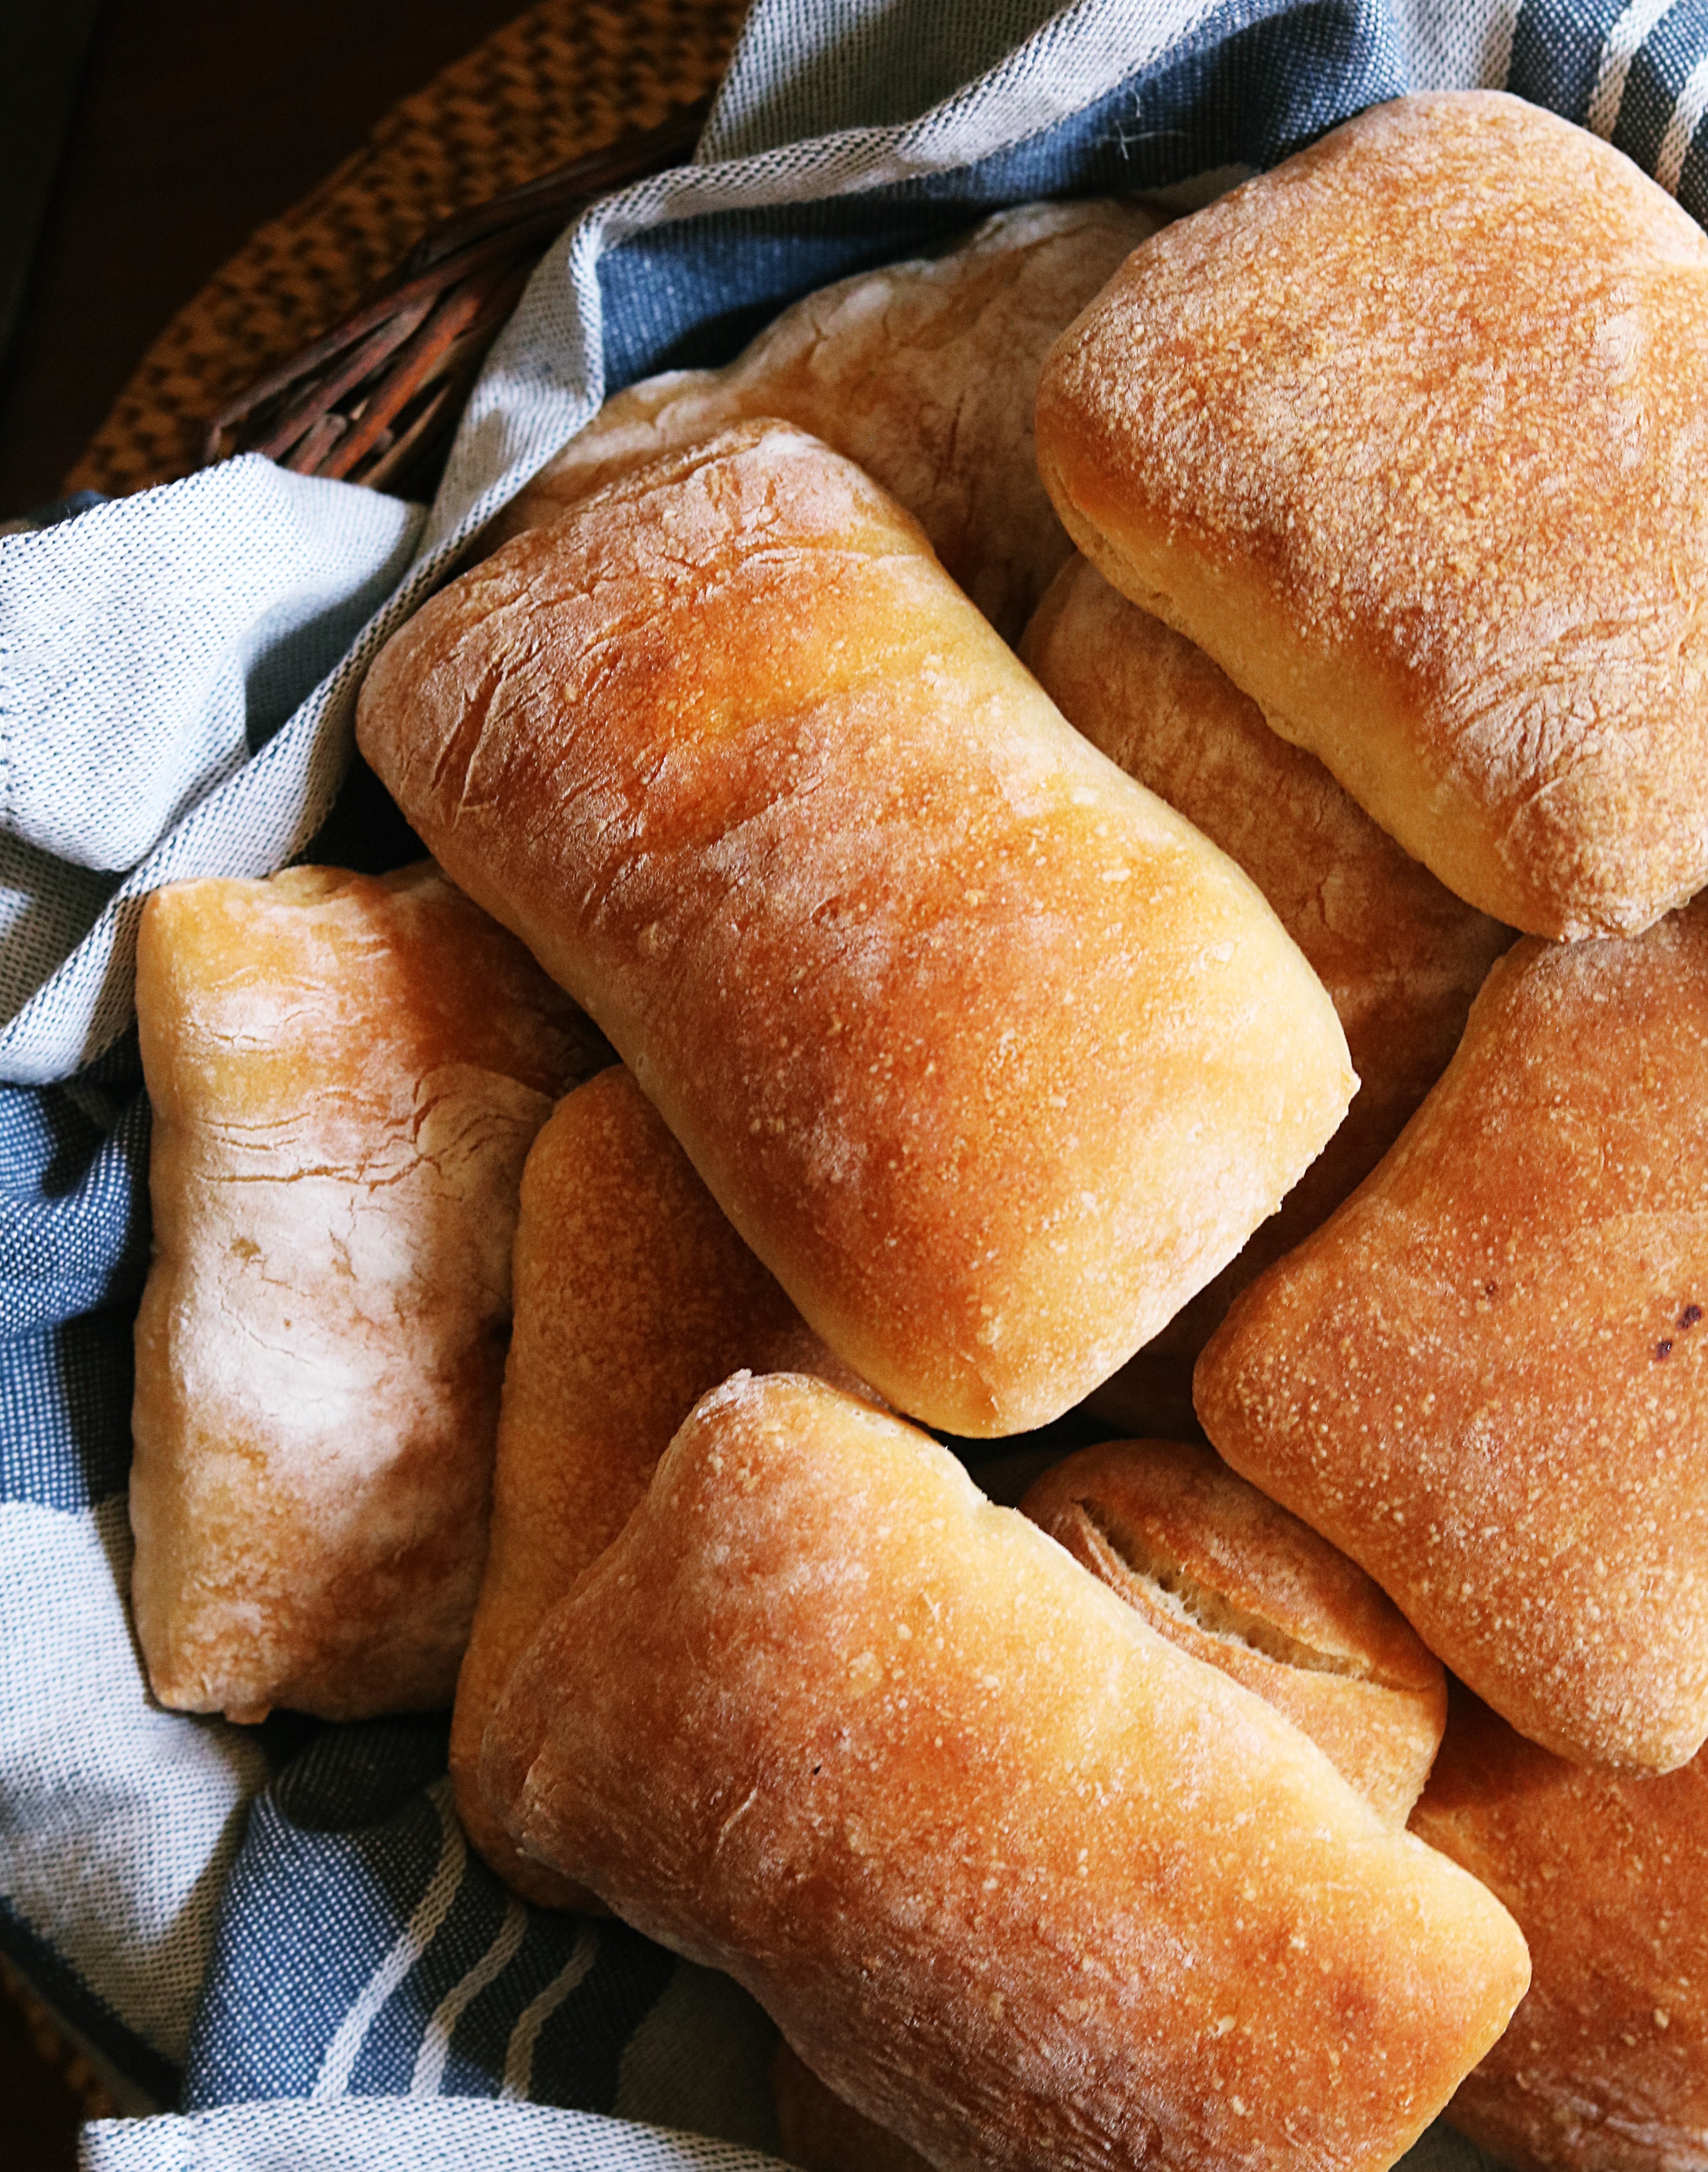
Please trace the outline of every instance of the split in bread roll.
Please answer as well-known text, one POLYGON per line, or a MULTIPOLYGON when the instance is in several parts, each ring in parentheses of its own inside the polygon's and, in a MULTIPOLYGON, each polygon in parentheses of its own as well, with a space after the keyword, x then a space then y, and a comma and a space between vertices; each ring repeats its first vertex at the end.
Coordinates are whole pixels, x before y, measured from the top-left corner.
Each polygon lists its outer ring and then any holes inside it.
POLYGON ((1575 1766, 1522 1739, 1458 1684, 1453 1684, 1443 1749, 1412 1820, 1412 1831, 1469 1870, 1500 1898, 1520 1923, 1532 1954, 1533 1982, 1506 2033, 1461 2085, 1446 2116, 1513 2172, 1679 2172, 1708 2160, 1708 1919, 1701 1885, 1708 1851, 1708 1771, 1701 1756, 1673 1774, 1641 1778, 1575 1766))
POLYGON ((491 544, 557 516, 603 486, 672 449, 701 441, 729 425, 766 416, 795 422, 858 464, 918 519, 946 569, 1007 639, 1015 637, 1071 547, 1038 475, 1032 439, 1038 374, 1050 345, 1141 239, 1157 230, 1158 215, 1133 203, 1025 204, 996 214, 948 254, 866 272, 802 298, 722 369, 666 373, 620 391, 492 524, 491 544))
POLYGON ((1314 1740, 1347 1781, 1390 1823, 1402 1825, 1423 1784, 1441 1738, 1447 1698, 1444 1671, 1396 1609, 1356 1564, 1198 1446, 1151 1441, 1114 1443, 1079 1451, 1043 1476, 1019 1503, 1022 1510, 1165 1637, 1264 1698, 1314 1740))
POLYGON ((1563 947, 1523 940, 1491 971, 1453 1062, 1385 1161, 1333 1218, 1238 1298, 1198 1363, 1195 1387, 1201 1422, 1229 1463, 1363 1564, 1446 1664, 1525 1735, 1581 1761, 1665 1770, 1691 1759, 1708 1733, 1708 897, 1642 935, 1563 947))
POLYGON ((608 1033, 731 1220, 822 1337, 890 1403, 966 1436, 1018 1432, 1056 1416, 1108 1374, 1234 1253, 1333 1132, 1355 1085, 1330 1002, 1254 887, 1222 854, 1075 734, 937 564, 914 521, 854 466, 787 425, 752 424, 654 465, 508 546, 436 596, 385 648, 363 687, 358 731, 368 757, 454 876, 516 931, 608 1033))
POLYGON ((1055 347, 1041 377, 1036 438, 1042 473, 1070 533, 1115 586, 1208 650, 1282 735, 1313 750, 1378 821, 1458 893, 1501 920, 1551 937, 1639 931, 1708 881, 1708 773, 1700 758, 1700 715, 1708 691, 1708 494, 1701 488, 1701 382, 1708 369, 1708 239, 1682 208, 1618 150, 1560 118, 1496 92, 1438 93, 1383 104, 1144 245, 1055 347))
POLYGON ((142 1058, 153 1111, 153 1255, 137 1321, 131 1507, 136 1625, 155 1694, 169 1707, 255 1721, 277 1704, 342 1719, 448 1703, 479 1584, 510 1294, 510 1249, 522 1161, 557 1091, 598 1060, 596 1036, 513 938, 427 865, 380 879, 306 867, 262 881, 213 879, 174 884, 151 895, 141 917, 137 987, 142 1058))
POLYGON ((1528 1981, 1523 1938, 1477 1882, 1378 1816, 1302 1734, 1260 1699, 1168 1642, 1023 1517, 986 1503, 953 1457, 921 1433, 813 1379, 738 1375, 696 1407, 624 1532, 545 1624, 507 1689, 486 1734, 483 1781, 523 1847, 598 1891, 620 1917, 691 1959, 726 1969, 758 1997, 808 2067, 943 2172, 1024 2167, 1383 2168, 1399 2156, 1498 2035, 1528 1981))
POLYGON ((1345 1121, 1286 1198, 1230 1264, 1093 1399, 1095 1410, 1119 1423, 1176 1428, 1190 1419, 1190 1368, 1234 1295, 1324 1219, 1378 1164, 1454 1052, 1474 995, 1513 933, 1462 901, 1369 819, 1313 755, 1276 736, 1257 708, 1202 651, 1120 595, 1077 554, 1057 578, 1024 636, 1019 653, 1066 718, 1125 771, 1158 794, 1233 858, 1257 884, 1333 999, 1361 1085, 1345 1121))
POLYGON ((498 1423, 490 1542, 471 1632, 458 1681, 449 1761, 458 1807, 471 1841, 508 1884, 543 1906, 585 1906, 585 1895, 518 1852, 478 1790, 480 1743, 498 1695, 541 1620, 624 1527, 670 1438, 701 1395, 742 1367, 806 1371, 859 1393, 861 1385, 807 1328, 773 1279, 737 1236, 628 1073, 614 1066, 566 1096, 537 1137, 523 1171, 513 1255, 513 1323, 498 1423))

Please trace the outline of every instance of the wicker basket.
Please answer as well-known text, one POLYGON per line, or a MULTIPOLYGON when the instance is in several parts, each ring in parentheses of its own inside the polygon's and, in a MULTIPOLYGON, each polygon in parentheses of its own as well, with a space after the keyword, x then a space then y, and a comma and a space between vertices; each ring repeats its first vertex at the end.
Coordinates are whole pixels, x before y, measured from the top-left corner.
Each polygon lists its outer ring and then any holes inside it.
POLYGON ((294 433, 278 449, 293 468, 418 491, 427 486, 465 389, 539 252, 572 213, 574 200, 685 157, 745 13, 745 0, 543 0, 386 116, 363 148, 304 201, 257 233, 154 341, 65 485, 121 495, 182 476, 202 462, 218 417, 215 454, 251 447, 271 452, 290 423, 294 433), (399 293, 425 273, 427 296, 399 293))

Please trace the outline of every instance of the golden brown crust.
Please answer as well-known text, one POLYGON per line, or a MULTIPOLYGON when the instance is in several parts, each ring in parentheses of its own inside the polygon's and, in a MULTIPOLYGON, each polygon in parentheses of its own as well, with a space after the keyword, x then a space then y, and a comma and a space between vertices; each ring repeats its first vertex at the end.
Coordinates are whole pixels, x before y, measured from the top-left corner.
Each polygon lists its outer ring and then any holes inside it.
POLYGON ((1055 348, 1041 379, 1037 442, 1044 476, 1070 532, 1116 586, 1206 648, 1284 735, 1317 753, 1356 799, 1453 890, 1503 921, 1550 936, 1639 930, 1708 880, 1708 788, 1696 749, 1708 674, 1708 506, 1697 386, 1708 366, 1708 239, 1665 193, 1598 137, 1513 97, 1437 92, 1379 106, 1141 247, 1055 348))
POLYGON ((1403 1825, 1431 1767, 1448 1707, 1444 1671, 1392 1604, 1351 1560, 1232 1472, 1207 1448, 1147 1440, 1106 1444, 1073 1454, 1042 1477, 1019 1503, 1023 1511, 1168 1639, 1263 1697, 1314 1740, 1345 1777, 1393 1825, 1403 1825))
POLYGON ((1111 589, 1085 557, 1076 556, 1056 578, 1026 633, 1019 653, 1066 717, 1127 773, 1162 797, 1241 866, 1263 893, 1333 999, 1361 1084, 1345 1121, 1273 1216, 1224 1269, 1093 1399, 1093 1408, 1120 1423, 1146 1423, 1175 1410, 1190 1422, 1191 1366, 1236 1293, 1324 1220, 1381 1159, 1453 1055, 1476 991, 1513 933, 1463 902, 1370 820, 1313 755, 1278 737, 1209 656, 1111 589))
POLYGON ((477 1788, 481 1740, 498 1694, 542 1618, 625 1525, 668 1442, 700 1396, 741 1367, 806 1371, 858 1393, 862 1386, 806 1327, 776 1283, 739 1239, 626 1070, 615 1066, 566 1096, 535 1139, 523 1172, 513 1255, 514 1320, 498 1423, 489 1551, 454 1709, 449 1760, 459 1809, 470 1836, 492 1868, 529 1898, 555 1907, 584 1905, 585 1896, 517 1851, 477 1788))
POLYGON ((1689 1760, 1708 1732, 1708 1476, 1700 1452, 1708 1412, 1708 898, 1638 937, 1562 947, 1523 940, 1492 970, 1453 1062, 1381 1167, 1325 1226, 1238 1299, 1196 1369, 1198 1412, 1212 1441, 1233 1466, 1362 1562, 1444 1661, 1524 1734, 1569 1757, 1663 1770, 1689 1760))
POLYGON ((654 465, 500 552, 437 596, 383 652, 363 692, 359 729, 367 755, 444 863, 594 1013, 732 1221, 825 1341, 891 1402, 966 1435, 1023 1430, 1076 1401, 1225 1262, 1335 1129, 1353 1084, 1331 1004, 1246 877, 1072 731, 937 565, 912 520, 860 471, 787 425, 752 425, 654 465))
POLYGON ((1015 637, 1071 546, 1037 474, 1032 417, 1039 372, 1049 345, 1160 219, 1136 204, 1093 202, 1023 205, 993 216, 950 253, 860 274, 803 298, 722 370, 669 373, 620 391, 493 523, 487 547, 559 515, 599 488, 669 449, 702 440, 732 424, 770 415, 799 425, 856 462, 916 515, 949 573, 1007 638, 1015 637))
POLYGON ((169 1707, 255 1720, 277 1704, 342 1718, 448 1703, 479 1582, 510 1286, 510 1239, 522 1160, 556 1089, 594 1059, 589 1029, 513 938, 425 865, 382 879, 305 868, 261 881, 209 880, 171 885, 148 901, 138 938, 137 998, 142 1062, 154 1116, 150 1175, 155 1251, 137 1321, 132 1507, 135 1616, 154 1692, 169 1707))
POLYGON ((1703 1906, 1702 1870, 1708 1856, 1708 1771, 1701 1757, 1672 1775, 1640 1779, 1571 1765, 1523 1739, 1456 1683, 1442 1750, 1411 1829, 1479 1878, 1517 1918, 1532 1952, 1533 1983, 1507 2030, 1455 2094, 1447 2116, 1514 2172, 1683 2172, 1708 2161, 1708 1911, 1703 1906))
POLYGON ((536 1637, 488 1728, 484 1781, 524 1847, 588 1884, 642 1931, 739 1977, 826 2083, 945 2172, 980 2167, 1378 2168, 1400 2154, 1501 2029, 1528 1978, 1517 1931, 1476 1882, 1377 1817, 1307 1739, 1259 1699, 1168 1643, 1021 1516, 985 1503, 953 1457, 909 1427, 799 1376, 737 1377, 702 1402, 672 1444, 635 1517, 536 1637))

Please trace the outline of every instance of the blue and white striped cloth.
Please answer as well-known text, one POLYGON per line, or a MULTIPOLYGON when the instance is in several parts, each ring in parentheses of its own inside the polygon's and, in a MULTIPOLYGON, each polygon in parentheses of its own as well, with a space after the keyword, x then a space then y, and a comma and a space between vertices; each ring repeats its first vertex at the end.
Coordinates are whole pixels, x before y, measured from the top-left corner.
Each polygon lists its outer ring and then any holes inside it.
MULTIPOLYGON (((737 2172, 776 2140, 765 2076, 773 2033, 744 1994, 626 1932, 524 1907, 469 1856, 448 1804, 442 1723, 411 1719, 338 1728, 281 1718, 254 1730, 164 1713, 148 1700, 126 1609, 130 1322, 147 1253, 147 1120, 130 1024, 129 953, 138 898, 175 874, 266 872, 305 848, 328 817, 349 762, 352 693, 377 644, 450 567, 462 545, 615 388, 661 367, 720 360, 800 291, 935 242, 998 206, 1043 195, 1214 186, 1279 159, 1362 107, 1414 87, 1503 85, 1609 137, 1701 218, 1708 207, 1708 0, 758 0, 695 164, 610 199, 551 253, 481 377, 430 512, 244 461, 0 543, 0 1946, 95 2049, 132 2099, 172 2112, 91 2129, 85 2160, 96 2168, 540 2164, 737 2172)), ((394 850, 368 787, 338 805, 336 858, 376 865, 394 850)), ((1439 2127, 1414 2153, 1415 2172, 1472 2166, 1476 2153, 1439 2127)))

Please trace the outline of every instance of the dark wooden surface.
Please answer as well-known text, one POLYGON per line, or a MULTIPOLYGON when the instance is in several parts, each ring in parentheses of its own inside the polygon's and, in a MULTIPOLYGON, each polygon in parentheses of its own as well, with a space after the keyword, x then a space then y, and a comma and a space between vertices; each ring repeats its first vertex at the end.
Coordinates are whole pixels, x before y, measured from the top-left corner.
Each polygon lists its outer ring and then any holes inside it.
POLYGON ((239 8, 205 0, 105 0, 15 337, 0 374, 0 519, 56 497, 64 477, 153 336, 255 228, 288 207, 356 149, 387 110, 521 11, 518 0, 248 0, 239 8))
MULTIPOLYGON (((0 519, 51 498, 153 336, 254 228, 288 207, 353 152, 388 110, 521 11, 518 0, 245 0, 240 8, 201 0, 105 0, 14 340, 0 373, 0 519)), ((0 2102, 6 2125, 0 2159, 8 2172, 72 2172, 79 2106, 55 2064, 43 2058, 19 2010, 0 1990, 0 2102)))

